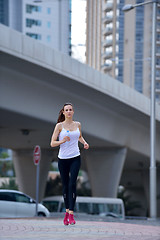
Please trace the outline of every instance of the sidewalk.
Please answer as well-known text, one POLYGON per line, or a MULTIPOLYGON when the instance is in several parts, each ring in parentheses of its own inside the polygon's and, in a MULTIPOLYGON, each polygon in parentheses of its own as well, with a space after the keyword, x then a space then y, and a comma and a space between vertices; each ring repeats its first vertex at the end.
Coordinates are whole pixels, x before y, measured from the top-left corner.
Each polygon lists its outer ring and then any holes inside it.
POLYGON ((24 219, 0 219, 0 240, 16 240, 20 239, 27 240, 27 239, 34 240, 39 240, 43 239, 50 240, 67 240, 71 239, 82 240, 106 240, 104 239, 111 240, 160 240, 160 225, 151 222, 146 224, 121 222, 116 222, 88 221, 80 220, 76 219, 76 225, 70 226, 64 226, 62 219, 48 218, 31 218, 27 219, 23 218, 24 219))

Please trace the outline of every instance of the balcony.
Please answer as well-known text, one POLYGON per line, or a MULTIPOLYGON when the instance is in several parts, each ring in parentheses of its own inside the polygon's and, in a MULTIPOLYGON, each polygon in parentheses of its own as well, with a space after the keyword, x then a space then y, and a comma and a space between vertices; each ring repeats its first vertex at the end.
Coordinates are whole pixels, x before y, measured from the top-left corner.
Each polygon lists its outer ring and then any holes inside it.
POLYGON ((158 33, 160 33, 160 28, 157 28, 156 31, 158 33))
POLYGON ((112 52, 104 52, 106 53, 102 54, 102 56, 104 60, 112 58, 112 52))
POLYGON ((100 68, 105 72, 110 71, 112 69, 112 65, 110 64, 105 64, 100 68))
POLYGON ((112 34, 113 30, 113 28, 108 27, 104 29, 103 33, 105 36, 110 35, 112 34))
POLYGON ((157 40, 156 43, 157 46, 160 46, 160 40, 157 40))
POLYGON ((160 89, 155 89, 155 92, 158 94, 160 94, 160 89))
POLYGON ((160 65, 156 65, 156 70, 160 70, 160 65))
POLYGON ((106 24, 111 23, 113 21, 113 17, 111 17, 105 16, 103 20, 103 23, 106 24))
POLYGON ((105 4, 104 3, 104 8, 103 9, 105 12, 110 11, 113 9, 113 3, 109 2, 105 4))
POLYGON ((160 16, 157 16, 157 21, 160 21, 160 16))
POLYGON ((103 45, 103 47, 108 47, 112 46, 113 42, 112 40, 104 40, 103 45))
POLYGON ((160 58, 160 53, 156 53, 156 57, 159 58, 160 58))

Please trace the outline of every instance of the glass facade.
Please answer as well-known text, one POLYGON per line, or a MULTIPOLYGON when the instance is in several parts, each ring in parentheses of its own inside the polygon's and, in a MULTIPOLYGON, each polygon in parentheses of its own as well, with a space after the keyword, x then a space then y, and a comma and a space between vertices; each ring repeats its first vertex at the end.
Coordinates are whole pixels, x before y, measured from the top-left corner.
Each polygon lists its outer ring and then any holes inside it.
POLYGON ((0 23, 4 24, 8 26, 8 0, 0 0, 0 23))
POLYGON ((0 0, 0 23, 4 23, 4 0, 0 0))
MULTIPOLYGON (((136 12, 135 35, 135 64, 134 69, 135 75, 134 86, 136 90, 142 93, 143 91, 143 60, 142 62, 143 57, 143 53, 144 37, 144 31, 143 33, 144 25, 144 6, 140 6, 136 8, 136 12)), ((136 4, 141 3, 141 0, 137 0, 136 4)))

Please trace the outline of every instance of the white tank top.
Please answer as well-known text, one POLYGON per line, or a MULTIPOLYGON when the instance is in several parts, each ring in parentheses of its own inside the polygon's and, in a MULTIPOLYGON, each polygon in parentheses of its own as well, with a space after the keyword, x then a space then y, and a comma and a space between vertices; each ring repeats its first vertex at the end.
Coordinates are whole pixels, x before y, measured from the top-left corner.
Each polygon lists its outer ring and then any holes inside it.
POLYGON ((62 140, 65 136, 69 136, 70 137, 70 141, 66 141, 66 142, 60 145, 59 154, 58 153, 58 158, 63 159, 67 159, 76 157, 80 155, 80 151, 79 149, 78 142, 80 134, 79 128, 77 126, 77 130, 73 131, 68 131, 65 129, 63 127, 59 135, 59 140, 62 140))

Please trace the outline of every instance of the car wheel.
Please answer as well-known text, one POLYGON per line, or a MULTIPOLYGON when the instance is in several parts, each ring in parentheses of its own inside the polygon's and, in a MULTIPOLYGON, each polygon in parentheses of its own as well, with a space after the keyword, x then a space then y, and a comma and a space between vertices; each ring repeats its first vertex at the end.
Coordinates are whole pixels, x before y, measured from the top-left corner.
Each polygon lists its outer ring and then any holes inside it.
POLYGON ((40 212, 38 212, 38 216, 41 217, 45 217, 46 215, 44 213, 40 212))

